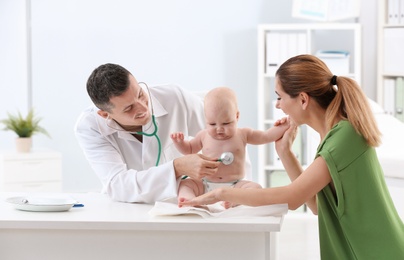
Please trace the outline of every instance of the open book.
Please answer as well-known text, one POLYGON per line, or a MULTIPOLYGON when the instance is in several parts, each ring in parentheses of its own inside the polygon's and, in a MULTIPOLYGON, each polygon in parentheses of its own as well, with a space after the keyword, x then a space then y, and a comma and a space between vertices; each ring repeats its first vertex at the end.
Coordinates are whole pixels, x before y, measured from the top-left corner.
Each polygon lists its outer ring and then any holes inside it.
POLYGON ((279 204, 263 206, 253 207, 241 205, 233 208, 226 209, 222 206, 220 202, 218 203, 201 207, 178 207, 176 200, 168 200, 170 201, 156 202, 153 208, 148 212, 152 216, 161 216, 186 215, 188 214, 199 215, 205 218, 216 217, 223 217, 227 218, 238 217, 255 217, 276 216, 280 216, 285 215, 288 211, 288 204, 279 204))

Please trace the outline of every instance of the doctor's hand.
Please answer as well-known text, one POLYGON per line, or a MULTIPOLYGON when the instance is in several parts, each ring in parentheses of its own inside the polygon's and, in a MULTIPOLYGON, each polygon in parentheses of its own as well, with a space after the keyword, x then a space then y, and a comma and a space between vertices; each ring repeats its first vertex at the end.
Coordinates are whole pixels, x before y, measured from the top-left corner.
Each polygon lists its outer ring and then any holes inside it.
POLYGON ((184 175, 194 179, 201 179, 207 176, 211 176, 216 174, 218 167, 221 162, 219 162, 214 158, 207 157, 201 154, 191 154, 175 159, 173 163, 175 172, 177 178, 181 177, 184 175))

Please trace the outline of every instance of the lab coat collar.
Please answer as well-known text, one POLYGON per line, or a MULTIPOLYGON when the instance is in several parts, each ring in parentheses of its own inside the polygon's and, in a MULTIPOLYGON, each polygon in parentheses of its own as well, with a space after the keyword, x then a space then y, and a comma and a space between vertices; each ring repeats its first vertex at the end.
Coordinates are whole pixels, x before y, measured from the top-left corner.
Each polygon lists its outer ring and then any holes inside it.
POLYGON ((157 99, 153 96, 152 91, 152 87, 151 90, 152 101, 154 108, 154 113, 156 118, 168 114, 168 112, 166 110, 157 99))
MULTIPOLYGON (((131 134, 123 130, 122 127, 113 120, 108 120, 108 126, 107 124, 107 120, 99 115, 98 116, 97 110, 98 112, 98 108, 95 108, 94 111, 96 118, 100 133, 105 136, 113 134, 117 132, 119 137, 122 138, 130 137, 132 140, 132 138, 131 134)), ((150 89, 152 102, 154 109, 154 114, 156 119, 167 114, 168 114, 167 110, 163 107, 159 101, 153 96, 152 92, 153 88, 150 89)), ((150 121, 146 126, 146 128, 144 125, 143 129, 148 128, 147 126, 153 123, 150 121)))

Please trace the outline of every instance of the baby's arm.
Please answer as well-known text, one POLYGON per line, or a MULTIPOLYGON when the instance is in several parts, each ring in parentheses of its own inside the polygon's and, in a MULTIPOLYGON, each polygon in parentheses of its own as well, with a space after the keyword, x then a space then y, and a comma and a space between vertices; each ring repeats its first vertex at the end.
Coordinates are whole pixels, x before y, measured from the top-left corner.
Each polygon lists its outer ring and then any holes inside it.
POLYGON ((174 144, 179 151, 183 154, 190 154, 199 152, 202 148, 201 142, 200 133, 197 134, 195 138, 189 141, 184 139, 184 135, 181 131, 176 133, 172 133, 170 136, 174 143, 174 144))
POLYGON ((284 119, 277 121, 274 126, 270 128, 265 131, 249 129, 247 132, 247 143, 256 145, 263 144, 276 141, 282 137, 284 133, 289 127, 290 125, 288 120, 284 119))

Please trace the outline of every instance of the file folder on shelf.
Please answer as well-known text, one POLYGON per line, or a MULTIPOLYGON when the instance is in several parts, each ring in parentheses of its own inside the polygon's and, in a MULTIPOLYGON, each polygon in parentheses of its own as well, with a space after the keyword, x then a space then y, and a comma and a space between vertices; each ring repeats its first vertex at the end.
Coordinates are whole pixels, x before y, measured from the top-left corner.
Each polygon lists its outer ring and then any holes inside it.
POLYGON ((280 65, 288 59, 299 54, 303 54, 307 53, 307 38, 306 33, 302 32, 288 32, 271 31, 266 34, 266 73, 271 76, 275 75, 276 72, 280 65))
POLYGON ((399 15, 400 7, 400 1, 402 0, 388 0, 387 11, 387 23, 391 25, 395 25, 400 23, 400 13, 399 15))
POLYGON ((280 65, 280 34, 279 32, 272 32, 272 31, 267 33, 266 38, 266 73, 272 75, 274 75, 276 71, 280 65))
POLYGON ((391 78, 385 78, 383 82, 383 90, 384 88, 383 96, 383 108, 387 114, 392 115, 394 115, 394 108, 395 84, 395 79, 391 78))
POLYGON ((404 82, 403 77, 398 77, 396 80, 396 86, 395 104, 395 117, 401 121, 404 122, 404 82))
POLYGON ((404 41, 404 28, 385 28, 384 31, 384 62, 383 66, 385 74, 391 74, 404 75, 404 65, 403 67, 404 53, 403 43, 404 41))

